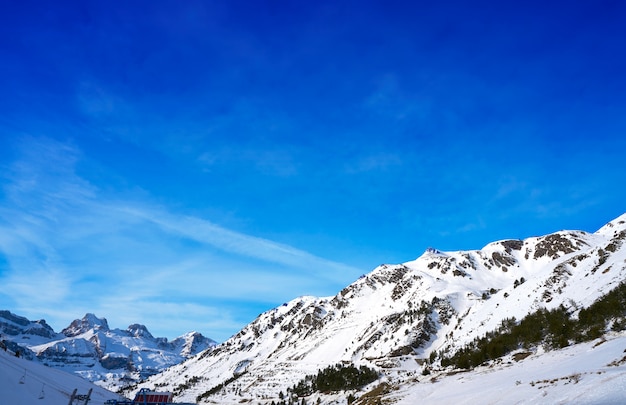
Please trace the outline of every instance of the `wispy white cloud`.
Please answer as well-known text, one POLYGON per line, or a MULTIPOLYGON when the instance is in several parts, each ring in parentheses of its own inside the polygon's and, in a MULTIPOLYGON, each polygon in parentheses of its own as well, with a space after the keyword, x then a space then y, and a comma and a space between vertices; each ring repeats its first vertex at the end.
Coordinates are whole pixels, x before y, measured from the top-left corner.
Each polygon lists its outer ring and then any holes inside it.
POLYGON ((4 278, 3 283, 8 295, 12 296, 20 307, 29 307, 36 303, 50 303, 61 302, 67 299, 71 292, 71 287, 72 281, 64 271, 57 270, 46 265, 42 264, 39 269, 33 269, 29 272, 28 277, 24 277, 20 274, 16 273, 11 274, 4 278))
MULTIPOLYGON (((186 318, 185 324, 191 324, 195 316, 212 316, 216 319, 196 319, 200 324, 216 326, 220 321, 222 333, 237 321, 227 315, 229 308, 217 309, 224 301, 253 303, 255 315, 260 304, 268 306, 304 294, 328 294, 359 275, 361 270, 323 258, 288 245, 230 230, 202 218, 179 214, 149 201, 126 200, 102 191, 76 172, 76 165, 84 158, 76 147, 50 139, 26 137, 21 140, 18 159, 9 166, 3 181, 5 197, 0 208, 0 251, 7 260, 0 272, 0 305, 18 311, 28 311, 25 316, 48 317, 49 308, 56 308, 50 323, 60 322, 64 326, 72 319, 83 315, 75 311, 113 310, 115 314, 99 313, 107 318, 128 321, 131 315, 136 316, 133 322, 156 323, 164 334, 171 334, 184 323, 165 322, 163 314, 186 318)), ((241 319, 243 310, 231 308, 241 319)))
POLYGON ((115 299, 104 300, 90 309, 99 316, 107 318, 110 326, 123 328, 133 323, 143 322, 152 333, 161 336, 157 331, 179 331, 184 332, 199 331, 205 334, 211 334, 214 339, 219 337, 223 339, 236 332, 241 326, 241 320, 235 319, 230 309, 191 302, 165 302, 161 299, 137 301, 127 297, 110 297, 115 299), (145 316, 151 314, 150 318, 145 316))
POLYGON ((173 215, 163 211, 138 210, 130 207, 124 207, 123 210, 134 217, 143 218, 158 225, 165 230, 196 241, 213 246, 227 252, 273 263, 294 267, 300 269, 307 269, 318 276, 333 279, 338 272, 358 274, 357 270, 349 266, 327 260, 290 246, 265 239, 244 234, 226 229, 210 222, 196 217, 173 215))

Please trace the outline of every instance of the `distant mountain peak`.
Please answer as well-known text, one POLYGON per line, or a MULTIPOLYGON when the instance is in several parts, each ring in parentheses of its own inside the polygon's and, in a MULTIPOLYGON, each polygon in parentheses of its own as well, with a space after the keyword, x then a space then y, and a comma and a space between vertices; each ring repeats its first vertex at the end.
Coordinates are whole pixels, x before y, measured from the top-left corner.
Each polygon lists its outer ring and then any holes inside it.
POLYGON ((154 339, 153 335, 149 332, 146 326, 141 324, 131 324, 127 329, 127 330, 132 336, 136 337, 140 337, 150 339, 154 339))
POLYGON ((76 319, 66 328, 61 331, 65 336, 72 337, 77 336, 91 330, 109 331, 109 327, 106 318, 98 318, 95 314, 91 313, 87 313, 82 319, 76 319))
POLYGON ((56 335, 53 329, 47 324, 45 320, 31 321, 24 317, 16 315, 6 310, 0 310, 0 331, 9 335, 18 335, 22 333, 26 335, 34 335, 48 338, 52 338, 56 335))
POLYGON ((19 352, 21 357, 75 373, 91 381, 99 381, 119 388, 118 384, 126 385, 131 382, 143 379, 213 346, 217 343, 197 332, 189 332, 169 342, 167 338, 154 338, 145 325, 137 323, 130 325, 126 330, 116 329, 111 330, 106 319, 97 317, 94 313, 88 313, 81 319, 76 319, 60 333, 56 333, 44 320, 32 321, 7 311, 0 311, 0 332, 5 347, 14 353, 19 352))

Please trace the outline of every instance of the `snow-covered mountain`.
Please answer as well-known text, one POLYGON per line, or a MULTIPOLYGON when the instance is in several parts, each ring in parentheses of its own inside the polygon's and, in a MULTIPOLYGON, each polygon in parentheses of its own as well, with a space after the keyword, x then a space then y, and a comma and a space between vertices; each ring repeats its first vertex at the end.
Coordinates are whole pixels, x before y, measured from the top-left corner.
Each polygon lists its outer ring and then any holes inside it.
MULTIPOLYGON (((357 403, 382 400, 415 403, 415 399, 432 392, 435 381, 448 381, 446 388, 452 386, 450 369, 441 367, 441 357, 454 353, 477 338, 497 329, 505 319, 520 319, 542 308, 549 310, 563 306, 574 318, 580 309, 587 307, 626 280, 626 213, 595 232, 562 231, 525 240, 504 240, 489 244, 480 250, 445 252, 430 248, 416 260, 397 265, 382 265, 345 288, 332 298, 301 297, 264 313, 226 342, 152 377, 137 387, 160 388, 175 392, 177 399, 199 403, 255 403, 288 402, 286 393, 306 376, 338 363, 369 366, 380 373, 380 378, 360 391, 315 394, 306 400, 320 403, 345 403, 348 395, 360 398, 357 403)), ((600 362, 569 381, 572 396, 587 385, 579 380, 592 381, 591 375, 602 376, 602 367, 612 368, 603 362, 613 362, 611 386, 626 387, 626 360, 623 359, 624 332, 615 332, 603 339, 612 342, 593 349, 602 342, 584 343, 551 353, 559 361, 577 355, 582 359, 603 352, 600 362)), ((519 362, 507 369, 516 386, 530 383, 524 366, 537 371, 536 384, 549 394, 550 389, 568 383, 567 381, 542 382, 542 375, 567 371, 544 364, 541 345, 516 358, 519 362)), ((498 379, 481 378, 479 368, 465 375, 479 389, 481 383, 498 379)), ((464 402, 462 394, 433 397, 432 403, 464 402)), ((504 374, 509 360, 491 363, 491 369, 484 372, 502 369, 504 374)), ((602 377, 593 377, 594 384, 601 384, 602 377)), ((491 402, 508 402, 491 396, 491 402)))
POLYGON ((0 311, 0 332, 8 349, 14 352, 19 351, 21 356, 27 359, 35 360, 52 367, 77 374, 86 379, 104 386, 114 387, 136 381, 157 373, 194 355, 216 345, 214 341, 196 332, 190 332, 171 341, 165 338, 154 338, 144 325, 136 324, 130 325, 126 330, 110 329, 106 319, 88 313, 81 319, 76 319, 58 334, 43 320, 33 321, 6 311, 0 311))

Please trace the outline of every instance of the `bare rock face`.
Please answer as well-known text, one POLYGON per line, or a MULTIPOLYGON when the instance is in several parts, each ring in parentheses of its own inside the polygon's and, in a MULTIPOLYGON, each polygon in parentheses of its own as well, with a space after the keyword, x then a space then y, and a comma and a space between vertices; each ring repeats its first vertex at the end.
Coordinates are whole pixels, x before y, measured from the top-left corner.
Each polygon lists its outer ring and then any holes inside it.
POLYGON ((149 332, 145 325, 137 324, 131 324, 127 329, 127 330, 132 336, 136 337, 140 337, 150 339, 154 339, 153 335, 149 332))
POLYGON ((97 330, 108 331, 109 329, 108 324, 106 318, 97 318, 93 313, 88 313, 81 319, 77 319, 73 321, 70 325, 61 331, 61 333, 68 337, 72 337, 80 335, 90 330, 97 330))
POLYGON ((3 309, 0 313, 0 332, 7 335, 13 336, 21 334, 28 335, 39 336, 47 338, 52 338, 57 335, 52 328, 47 324, 45 320, 31 321, 24 317, 19 316, 3 309))

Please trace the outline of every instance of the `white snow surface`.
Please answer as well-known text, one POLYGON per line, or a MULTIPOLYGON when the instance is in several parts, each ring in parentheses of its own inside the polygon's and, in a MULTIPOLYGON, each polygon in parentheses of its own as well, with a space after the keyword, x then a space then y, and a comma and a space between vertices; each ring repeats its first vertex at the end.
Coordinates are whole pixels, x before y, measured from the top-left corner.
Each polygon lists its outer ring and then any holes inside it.
POLYGON ((5 405, 68 405, 72 392, 77 388, 77 394, 86 395, 92 388, 91 399, 88 405, 100 405, 110 399, 122 399, 120 396, 95 385, 82 378, 54 368, 48 367, 26 359, 16 357, 9 351, 0 350, 0 404, 5 405))
POLYGON ((559 350, 532 355, 520 361, 514 361, 511 355, 504 357, 501 362, 476 368, 473 372, 466 372, 421 376, 412 382, 406 383, 387 397, 395 404, 503 404, 590 404, 617 405, 626 403, 626 334, 621 333, 591 342, 575 345, 559 350))
MULTIPOLYGON (((616 336, 592 350, 588 344, 575 346, 558 352, 538 353, 518 363, 440 378, 438 383, 422 382, 423 364, 432 352, 454 352, 476 338, 496 329, 506 317, 520 319, 540 308, 552 309, 564 304, 574 315, 626 279, 626 213, 595 232, 563 231, 541 237, 490 243, 481 250, 448 252, 429 249, 417 259, 400 265, 381 265, 332 297, 301 297, 264 313, 227 341, 149 379, 138 387, 159 388, 176 392, 177 400, 202 403, 229 404, 244 402, 269 404, 307 375, 340 362, 371 367, 380 371, 381 379, 360 391, 351 393, 359 397, 385 380, 396 389, 382 396, 405 403, 418 403, 417 399, 432 396, 426 403, 448 403, 473 398, 475 403, 514 403, 526 400, 528 395, 541 403, 601 403, 623 397, 623 364, 611 368, 605 364, 622 359, 625 337, 616 336), (581 373, 578 383, 566 384, 571 394, 559 389, 566 381, 559 380, 543 389, 528 384, 547 379, 549 369, 559 378, 581 373), (607 397, 594 396, 586 390, 594 384, 602 386, 607 397), (509 391, 511 379, 517 396, 509 398, 502 393, 509 391), (220 386, 216 393, 208 395, 209 389, 220 386), (493 392, 486 397, 480 395, 481 390, 493 392)), ((348 392, 307 398, 308 403, 344 403, 348 392)), ((446 373, 433 364, 434 373, 446 373)))

